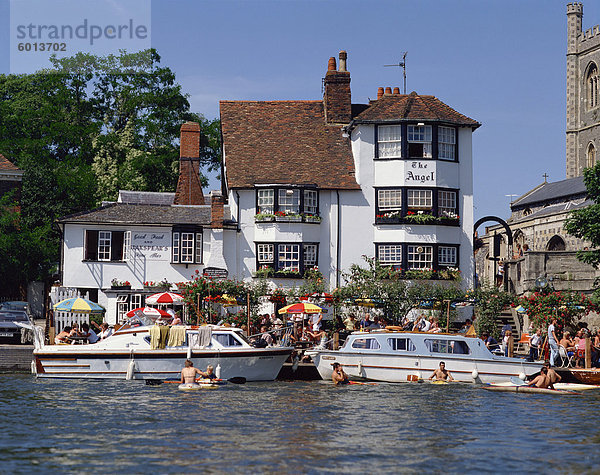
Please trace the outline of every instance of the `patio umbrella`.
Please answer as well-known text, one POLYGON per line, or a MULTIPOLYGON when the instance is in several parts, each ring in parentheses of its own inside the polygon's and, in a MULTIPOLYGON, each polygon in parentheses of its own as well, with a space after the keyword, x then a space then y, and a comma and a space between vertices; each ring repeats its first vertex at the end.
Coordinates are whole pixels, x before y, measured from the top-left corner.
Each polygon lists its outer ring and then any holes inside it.
POLYGON ((294 313, 308 313, 306 314, 315 313, 320 313, 324 310, 322 308, 316 305, 309 303, 305 302, 301 302, 286 306, 282 308, 278 311, 279 314, 294 313))
POLYGON ((133 317, 138 311, 148 316, 165 317, 170 317, 171 315, 166 311, 159 309, 148 307, 141 307, 132 310, 126 313, 126 317, 133 317))
POLYGON ((146 305, 151 304, 183 304, 184 300, 183 296, 174 293, 168 292, 162 292, 151 295, 146 298, 146 305))
POLYGON ((74 313, 78 313, 99 314, 104 312, 105 310, 103 307, 96 303, 89 300, 78 297, 75 297, 63 300, 54 305, 54 310, 58 311, 74 313))
POLYGON ((527 311, 523 306, 519 305, 519 306, 515 308, 516 311, 520 313, 525 313, 527 311))

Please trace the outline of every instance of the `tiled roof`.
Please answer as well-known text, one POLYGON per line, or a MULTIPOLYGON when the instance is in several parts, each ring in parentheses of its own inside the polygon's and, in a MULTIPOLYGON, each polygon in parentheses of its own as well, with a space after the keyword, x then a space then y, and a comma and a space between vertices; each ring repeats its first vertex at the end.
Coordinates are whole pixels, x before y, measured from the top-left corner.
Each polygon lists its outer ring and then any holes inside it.
POLYGON ((593 204, 593 200, 579 200, 577 201, 569 201, 547 206, 540 209, 528 215, 515 220, 509 219, 508 222, 509 224, 525 222, 546 216, 560 214, 587 207, 593 204))
POLYGON ((542 203, 548 201, 560 199, 569 199, 575 197, 584 197, 587 193, 586 188, 582 176, 580 176, 556 182, 548 182, 538 186, 523 195, 511 203, 511 209, 519 209, 526 206, 530 206, 535 203, 542 203))
POLYGON ((173 204, 175 193, 161 192, 131 191, 125 190, 120 190, 118 201, 120 203, 135 204, 142 204, 169 205, 173 204))
POLYGON ((389 94, 383 95, 380 99, 372 101, 370 107, 357 115, 354 120, 357 122, 374 122, 408 120, 439 121, 476 128, 482 124, 464 115, 459 113, 447 105, 434 96, 428 95, 419 95, 414 91, 407 95, 401 94, 389 94))
POLYGON ((326 189, 359 189, 355 176, 354 163, 349 138, 342 137, 340 126, 325 125, 323 101, 220 101, 220 110, 225 160, 226 181, 229 188, 248 188, 258 184, 313 184, 326 189))
POLYGON ((21 169, 16 166, 2 155, 1 153, 0 156, 0 172, 22 172, 21 169))
POLYGON ((174 225, 178 224, 211 225, 211 205, 187 206, 170 206, 134 204, 113 203, 93 210, 73 214, 59 219, 59 223, 91 223, 147 225, 174 225))

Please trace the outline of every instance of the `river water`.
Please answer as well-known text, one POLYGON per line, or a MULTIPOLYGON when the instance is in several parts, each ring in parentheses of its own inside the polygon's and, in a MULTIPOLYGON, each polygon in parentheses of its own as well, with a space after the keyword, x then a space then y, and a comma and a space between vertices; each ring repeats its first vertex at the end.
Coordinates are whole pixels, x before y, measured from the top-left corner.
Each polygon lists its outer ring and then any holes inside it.
POLYGON ((68 380, 38 380, 29 375, 0 374, 0 472, 5 473, 222 473, 343 473, 435 472, 439 473, 524 472, 597 472, 600 465, 600 392, 589 391, 579 396, 493 393, 469 384, 432 385, 425 383, 359 385, 336 387, 325 381, 230 384, 215 390, 179 391, 174 383, 150 386, 134 381, 68 380))

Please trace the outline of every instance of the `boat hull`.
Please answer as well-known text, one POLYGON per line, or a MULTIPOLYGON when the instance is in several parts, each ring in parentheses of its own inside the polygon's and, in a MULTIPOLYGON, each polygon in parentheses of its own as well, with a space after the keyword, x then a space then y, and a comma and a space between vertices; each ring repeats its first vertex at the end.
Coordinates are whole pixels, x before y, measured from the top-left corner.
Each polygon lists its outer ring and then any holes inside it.
POLYGON ((571 368, 567 369, 561 368, 557 368, 557 371, 565 381, 570 382, 578 382, 583 384, 594 385, 600 385, 600 368, 589 369, 585 369, 571 368))
POLYGON ((350 378, 397 383, 414 381, 429 378, 442 360, 446 363, 446 367, 456 381, 467 382, 488 383, 505 381, 512 376, 532 375, 540 370, 541 363, 533 363, 515 358, 500 358, 489 360, 471 358, 467 356, 451 355, 437 356, 422 355, 406 356, 395 355, 354 353, 335 351, 321 351, 314 355, 311 355, 319 373, 323 379, 331 379, 333 362, 339 362, 350 378))
POLYGON ((204 369, 209 365, 219 369, 221 378, 226 379, 242 377, 249 381, 270 381, 275 380, 283 364, 292 352, 292 348, 267 348, 261 349, 247 348, 232 350, 193 350, 190 355, 187 349, 145 350, 132 351, 126 350, 119 351, 114 349, 98 350, 87 344, 86 348, 66 347, 52 347, 33 351, 35 372, 39 378, 84 378, 107 379, 131 379, 138 380, 175 378, 179 376, 186 359, 190 358, 197 368, 204 369))

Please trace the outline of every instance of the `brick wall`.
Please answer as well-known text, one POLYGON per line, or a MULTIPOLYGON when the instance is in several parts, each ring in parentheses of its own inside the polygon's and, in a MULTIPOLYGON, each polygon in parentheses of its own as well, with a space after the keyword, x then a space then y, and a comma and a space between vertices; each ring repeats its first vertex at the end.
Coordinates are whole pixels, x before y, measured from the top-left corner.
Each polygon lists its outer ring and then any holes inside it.
POLYGON ((199 158, 200 146, 200 124, 193 122, 187 122, 181 126, 180 133, 180 154, 179 175, 176 192, 174 200, 174 204, 185 205, 203 205, 205 204, 200 177, 200 162, 199 158))

